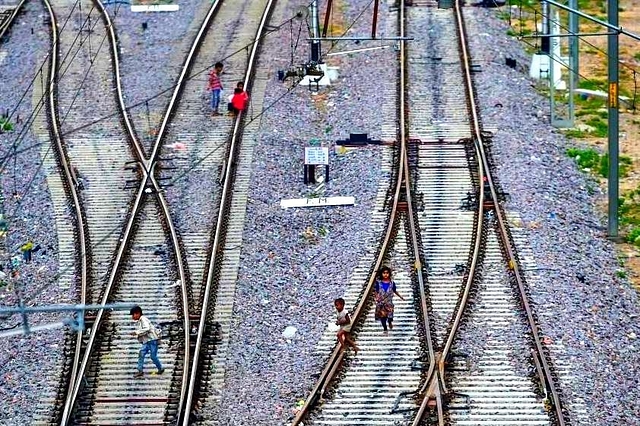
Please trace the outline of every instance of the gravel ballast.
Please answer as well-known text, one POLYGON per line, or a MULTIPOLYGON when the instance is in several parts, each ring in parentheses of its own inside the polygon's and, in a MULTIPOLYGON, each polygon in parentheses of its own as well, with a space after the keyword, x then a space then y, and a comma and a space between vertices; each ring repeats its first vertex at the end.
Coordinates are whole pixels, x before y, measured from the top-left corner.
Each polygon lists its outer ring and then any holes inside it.
MULTIPOLYGON (((261 67, 271 70, 264 107, 271 106, 262 119, 261 138, 255 152, 226 376, 220 409, 203 412, 221 424, 281 425, 289 420, 295 401, 306 396, 323 364, 312 352, 327 323, 334 319, 333 299, 341 295, 364 248, 363 238, 367 231, 381 166, 380 152, 374 145, 342 155, 331 154, 331 181, 317 193, 326 196, 356 196, 356 207, 281 210, 281 198, 304 198, 316 187, 302 184, 302 149, 313 137, 332 143, 359 129, 377 139, 384 119, 379 112, 385 85, 395 85, 395 66, 393 49, 340 57, 340 77, 327 92, 313 96, 303 86, 280 98, 287 88, 277 80, 276 71, 289 66, 288 28, 271 37, 262 52, 261 67), (290 340, 281 335, 287 325, 298 328, 290 340)), ((640 425, 640 361, 637 319, 640 315, 637 291, 625 280, 618 277, 619 266, 614 245, 606 239, 606 223, 593 206, 605 195, 564 153, 571 144, 548 124, 548 100, 536 93, 527 74, 530 60, 516 40, 507 37, 505 24, 495 18, 495 11, 469 7, 466 11, 474 60, 482 66, 482 72, 474 74, 485 129, 498 129, 491 145, 501 186, 510 196, 505 208, 522 219, 514 225, 514 233, 525 233, 543 278, 528 280, 542 330, 554 343, 551 352, 557 365, 569 365, 574 378, 561 386, 572 407, 585 406, 588 422, 573 416, 573 425, 640 425), (516 70, 505 66, 505 56, 517 59, 516 70)), ((0 339, 0 425, 30 424, 45 378, 60 365, 60 331, 21 338, 0 339)), ((43 175, 38 171, 39 155, 19 155, 16 182, 11 172, 1 176, 5 211, 14 211, 13 186, 23 190, 35 174, 29 196, 24 198, 16 220, 11 223, 5 249, 14 252, 28 235, 43 248, 20 277, 29 283, 48 282, 57 271, 57 235, 47 225, 55 220, 43 175), (44 267, 38 278, 31 276, 44 267)), ((13 109, 30 82, 24 71, 37 69, 48 49, 48 30, 41 28, 30 36, 30 25, 18 25, 11 30, 12 38, 0 46, 8 54, 0 63, 0 74, 13 84, 0 86, 1 109, 13 109)), ((128 104, 151 95, 146 87, 165 87, 176 77, 157 68, 135 70, 137 62, 125 57, 124 75, 128 104), (154 76, 147 83, 142 71, 154 76)), ((153 21, 140 43, 144 58, 160 58, 164 51, 162 40, 179 40, 189 27, 164 21, 175 17, 150 15, 153 21), (155 31, 162 26, 168 33, 155 31)), ((53 286, 48 287, 33 301, 39 304, 68 302, 72 297, 53 286)), ((116 25, 130 25, 130 39, 140 35, 143 16, 119 15, 116 25)), ((343 21, 350 23, 370 1, 350 1, 343 21)), ((21 22, 36 22, 43 6, 29 3, 21 22)), ((2 305, 15 303, 14 293, 1 287, 2 305)), ((20 127, 13 133, 1 135, 3 156, 20 127)), ((197 10, 196 3, 181 4, 190 23, 197 10)), ((370 21, 360 19, 351 33, 367 33, 370 21)), ((294 15, 298 5, 289 5, 278 10, 281 18, 294 15)), ((32 106, 23 100, 19 115, 27 117, 32 106)), ((37 143, 37 137, 27 132, 25 147, 37 143)), ((306 46, 297 53, 300 63, 306 58, 306 46)), ((4 328, 14 325, 13 320, 1 322, 4 328)), ((165 51, 165 61, 177 64, 165 51)))
MULTIPOLYGON (((0 134, 0 156, 4 159, 1 168, 2 211, 8 223, 7 236, 0 241, 1 252, 0 261, 4 276, 0 280, 0 306, 15 306, 21 296, 28 306, 71 303, 74 297, 74 291, 59 288, 55 277, 58 272, 58 244, 53 207, 42 165, 44 152, 36 132, 47 134, 44 118, 45 108, 40 109, 43 118, 33 123, 32 110, 39 108, 38 99, 41 94, 40 77, 34 79, 41 65, 48 68, 47 55, 49 47, 49 27, 42 25, 42 17, 47 14, 42 3, 27 3, 0 45, 0 74, 5 84, 0 84, 0 109, 3 114, 9 111, 14 130, 0 134), (29 263, 23 262, 20 247, 30 239, 38 248, 29 263), (19 273, 19 278, 9 278, 12 258, 18 263, 12 268, 19 273), (18 154, 12 156, 14 143, 18 154)), ((32 424, 40 399, 55 390, 61 365, 63 332, 59 329, 32 333, 28 336, 0 337, 0 425, 21 425, 32 424)), ((57 314, 29 314, 30 326, 36 326, 59 321, 62 316, 57 314)), ((21 328, 21 317, 15 316, 0 319, 0 327, 3 331, 21 328)), ((47 154, 53 158, 51 151, 47 154)))
POLYGON ((640 425, 640 392, 637 381, 640 376, 639 327, 637 322, 640 312, 637 292, 627 280, 618 277, 620 269, 613 244, 606 239, 606 219, 593 207, 606 196, 589 176, 579 171, 574 162, 564 151, 574 145, 549 125, 549 99, 537 94, 528 75, 530 59, 515 40, 506 36, 507 26, 495 18, 495 11, 469 7, 466 14, 474 59, 482 66, 482 72, 474 74, 485 128, 497 127, 492 146, 500 183, 510 197, 506 207, 510 214, 517 213, 521 219, 513 233, 526 233, 540 272, 539 279, 530 279, 531 297, 539 318, 542 332, 553 340, 551 352, 557 367, 568 365, 573 378, 562 383, 562 389, 572 407, 584 406, 588 416, 571 418, 574 424, 594 425, 640 425), (505 65, 505 57, 516 58, 518 65, 514 70, 505 65))
MULTIPOLYGON (((365 250, 364 241, 381 172, 381 147, 371 146, 340 155, 335 153, 335 141, 348 138, 350 131, 365 131, 373 139, 381 139, 383 116, 380 112, 385 87, 395 85, 395 70, 383 64, 393 63, 394 53, 390 50, 362 56, 344 56, 330 63, 340 66, 338 80, 318 95, 311 95, 307 87, 298 87, 283 97, 289 83, 278 82, 276 70, 289 68, 289 51, 273 57, 279 46, 288 45, 289 27, 269 37, 261 57, 260 68, 268 67, 270 76, 264 107, 270 107, 262 118, 260 140, 255 150, 243 242, 225 384, 219 410, 204 414, 224 424, 237 425, 257 424, 268 425, 288 423, 296 400, 305 398, 322 366, 322 360, 312 353, 326 326, 335 316, 333 299, 341 296, 359 258, 365 250), (314 137, 330 146, 330 180, 317 196, 355 196, 356 206, 282 210, 280 199, 308 197, 318 185, 303 185, 303 148, 314 137), (297 328, 295 335, 287 340, 282 333, 288 325, 297 328)), ((351 22, 368 1, 351 1, 347 9, 345 22, 351 22)), ((303 62, 307 56, 303 30, 296 61, 303 62)), ((369 21, 359 20, 352 33, 366 33, 369 21)), ((286 17, 294 15, 297 7, 291 6, 275 14, 286 17)), ((351 47, 339 45, 335 50, 346 50, 351 47)))

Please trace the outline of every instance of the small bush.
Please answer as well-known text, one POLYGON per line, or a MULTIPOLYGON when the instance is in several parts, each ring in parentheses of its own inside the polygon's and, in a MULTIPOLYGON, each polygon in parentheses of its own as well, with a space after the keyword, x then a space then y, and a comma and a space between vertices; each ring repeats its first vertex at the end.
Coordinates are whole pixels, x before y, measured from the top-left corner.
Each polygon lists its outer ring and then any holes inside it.
MULTIPOLYGON (((619 158, 619 177, 622 178, 626 177, 632 165, 632 161, 630 157, 622 155, 619 158)), ((600 160, 599 169, 599 173, 603 178, 608 178, 608 174, 609 160, 608 154, 604 154, 600 160)))
POLYGON ((567 156, 574 159, 579 167, 582 169, 588 169, 593 170, 599 165, 600 161, 600 154, 593 149, 589 149, 569 148, 566 152, 567 156))
POLYGON ((640 228, 633 228, 629 233, 627 236, 627 242, 636 246, 640 246, 640 228))
POLYGON ((5 117, 0 117, 0 133, 12 131, 14 128, 13 124, 5 117))

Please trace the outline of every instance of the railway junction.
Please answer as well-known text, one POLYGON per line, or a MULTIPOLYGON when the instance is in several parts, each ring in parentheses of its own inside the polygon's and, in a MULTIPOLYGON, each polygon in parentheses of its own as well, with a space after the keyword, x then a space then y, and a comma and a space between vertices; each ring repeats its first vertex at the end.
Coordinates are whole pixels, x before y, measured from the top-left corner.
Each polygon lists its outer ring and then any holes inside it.
POLYGON ((506 9, 434 0, 400 0, 109 2, 98 0, 27 0, 0 3, 0 158, 1 230, 0 251, 0 425, 640 425, 639 295, 624 274, 598 205, 607 195, 565 152, 576 145, 551 125, 548 102, 529 75, 530 56, 498 17, 506 9), (139 347, 129 309, 136 304, 159 329, 162 374, 153 374, 148 359, 142 377, 135 376, 139 347), (393 327, 383 331, 375 301, 381 267, 390 266, 396 287, 393 327), (335 298, 345 299, 359 353, 336 344, 335 298), (246 110, 227 113, 228 97, 240 81, 250 96, 246 110), (211 72, 222 61, 220 114, 212 115, 211 72))

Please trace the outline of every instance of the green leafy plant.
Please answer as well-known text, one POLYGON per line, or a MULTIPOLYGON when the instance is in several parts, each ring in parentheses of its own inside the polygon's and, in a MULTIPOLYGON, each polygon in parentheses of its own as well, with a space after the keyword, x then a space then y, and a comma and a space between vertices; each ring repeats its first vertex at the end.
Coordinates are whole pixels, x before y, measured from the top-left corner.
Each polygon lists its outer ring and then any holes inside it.
MULTIPOLYGON (((627 176, 631 167, 633 163, 631 158, 627 156, 621 155, 619 158, 619 177, 623 178, 627 176)), ((608 154, 604 154, 600 159, 599 170, 599 174, 603 177, 608 178, 609 157, 608 154)))
POLYGON ((593 79, 581 79, 579 83, 579 88, 590 90, 598 90, 602 91, 607 88, 607 84, 605 80, 593 79))
POLYGON ((590 148, 588 149, 570 148, 566 152, 567 156, 575 160, 580 169, 588 169, 593 170, 599 165, 601 156, 598 152, 590 148))
POLYGON ((13 130, 14 128, 13 124, 5 117, 0 117, 0 133, 3 132, 8 132, 13 130))

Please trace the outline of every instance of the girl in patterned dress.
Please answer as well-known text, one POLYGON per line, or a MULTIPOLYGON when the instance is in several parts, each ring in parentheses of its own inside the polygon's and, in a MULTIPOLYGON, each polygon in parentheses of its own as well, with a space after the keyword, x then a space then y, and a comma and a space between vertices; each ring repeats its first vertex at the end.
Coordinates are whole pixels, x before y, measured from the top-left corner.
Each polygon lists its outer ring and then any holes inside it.
POLYGON ((393 297, 395 293, 401 300, 405 300, 397 291, 396 284, 391 278, 392 273, 390 268, 385 266, 380 269, 378 279, 374 285, 374 299, 376 303, 375 315, 375 319, 380 321, 386 334, 388 325, 389 329, 393 329, 393 320, 394 310, 393 297))

